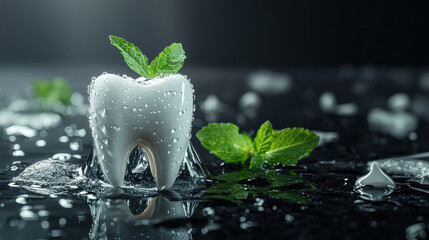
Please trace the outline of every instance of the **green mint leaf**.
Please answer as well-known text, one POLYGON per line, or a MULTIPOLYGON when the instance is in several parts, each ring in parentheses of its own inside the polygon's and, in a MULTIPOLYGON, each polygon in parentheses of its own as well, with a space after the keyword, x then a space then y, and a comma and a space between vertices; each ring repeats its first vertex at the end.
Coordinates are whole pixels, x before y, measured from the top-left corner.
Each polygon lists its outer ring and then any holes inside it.
POLYGON ((37 80, 33 82, 32 87, 33 95, 38 99, 46 99, 49 95, 51 91, 51 85, 48 81, 42 80, 37 80))
POLYGON ((238 183, 230 182, 225 182, 213 186, 206 190, 205 193, 216 194, 234 194, 244 192, 246 192, 246 187, 238 183))
POLYGON ((258 177, 264 173, 263 171, 256 171, 245 168, 244 168, 239 171, 224 173, 220 175, 214 177, 215 180, 217 180, 229 182, 239 182, 243 180, 250 179, 252 179, 258 177))
POLYGON ((249 193, 246 191, 246 187, 245 186, 238 183, 230 182, 224 182, 226 183, 221 183, 213 186, 206 190, 205 192, 204 199, 218 199, 230 201, 238 204, 243 203, 239 200, 241 200, 247 199, 249 193))
POLYGON ((318 145, 319 137, 315 134, 312 131, 300 128, 287 128, 276 133, 273 139, 269 150, 265 154, 265 159, 267 160, 268 164, 272 166, 281 163, 287 165, 293 165, 297 163, 297 161, 308 156, 314 149, 318 145))
POLYGON ((186 60, 185 52, 183 49, 182 44, 178 43, 174 43, 164 49, 151 63, 149 69, 149 73, 150 77, 162 76, 166 74, 172 74, 177 73, 183 66, 185 58, 186 60))
POLYGON ((239 133, 239 128, 235 125, 231 123, 212 123, 207 126, 202 128, 196 135, 202 145, 214 155, 228 163, 242 163, 246 161, 254 150, 252 141, 249 135, 245 133, 239 133))
POLYGON ((265 162, 265 159, 263 155, 256 153, 252 156, 249 168, 252 169, 261 169, 263 166, 265 162))
POLYGON ((150 76, 148 72, 148 60, 146 56, 141 52, 139 48, 128 42, 126 40, 119 37, 113 36, 109 36, 112 45, 113 45, 118 48, 123 56, 125 61, 130 68, 131 69, 140 75, 146 78, 149 78, 150 76))
POLYGON ((299 184, 303 184, 307 185, 309 183, 301 177, 297 175, 293 175, 279 174, 273 171, 268 171, 264 175, 260 176, 265 179, 270 183, 271 183, 273 187, 281 187, 294 185, 299 184))
POLYGON ((34 81, 32 85, 32 91, 35 98, 40 101, 49 103, 53 104, 57 104, 59 103, 65 105, 71 105, 71 97, 73 93, 73 90, 71 86, 68 82, 61 78, 55 78, 51 81, 39 80, 34 81))
POLYGON ((265 153, 270 147, 272 142, 272 138, 273 128, 270 122, 266 121, 265 123, 261 125, 254 140, 254 143, 256 152, 261 153, 265 153))

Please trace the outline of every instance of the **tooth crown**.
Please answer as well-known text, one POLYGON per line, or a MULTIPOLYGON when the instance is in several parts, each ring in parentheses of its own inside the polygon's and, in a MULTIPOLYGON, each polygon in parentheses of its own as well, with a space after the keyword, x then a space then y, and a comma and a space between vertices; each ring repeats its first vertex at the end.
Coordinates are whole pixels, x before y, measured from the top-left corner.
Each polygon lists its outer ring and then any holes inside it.
POLYGON ((157 78, 148 80, 141 78, 135 80, 128 77, 122 77, 112 74, 103 74, 93 80, 89 88, 90 99, 89 119, 94 141, 94 146, 97 150, 101 167, 106 179, 114 186, 121 186, 124 178, 129 152, 137 145, 141 146, 149 156, 150 168, 159 189, 170 188, 174 184, 186 151, 190 134, 193 109, 193 91, 192 86, 188 79, 182 75, 170 75, 163 78, 157 78))

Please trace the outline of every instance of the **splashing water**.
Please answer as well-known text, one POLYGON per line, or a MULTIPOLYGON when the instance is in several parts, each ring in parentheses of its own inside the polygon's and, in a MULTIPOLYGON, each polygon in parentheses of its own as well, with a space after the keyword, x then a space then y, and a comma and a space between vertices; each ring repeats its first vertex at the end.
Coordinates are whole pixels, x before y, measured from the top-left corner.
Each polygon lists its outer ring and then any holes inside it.
POLYGON ((362 198, 367 200, 378 201, 382 200, 383 197, 388 195, 392 193, 396 186, 395 182, 386 174, 381 170, 377 162, 371 163, 370 172, 366 175, 361 177, 356 181, 355 186, 356 191, 360 193, 362 198))
MULTIPOLYGON (((55 154, 52 158, 33 163, 17 176, 12 179, 12 186, 20 186, 28 190, 41 194, 50 194, 70 191, 71 187, 75 191, 83 191, 94 192, 99 194, 112 187, 105 178, 102 172, 99 163, 99 158, 93 147, 86 161, 82 166, 81 159, 66 153, 55 154)), ((145 196, 157 194, 157 190, 155 181, 151 173, 147 156, 143 149, 136 147, 131 153, 127 164, 127 168, 122 189, 128 194, 135 196, 145 196)), ((172 189, 176 191, 181 192, 183 196, 189 195, 191 191, 196 190, 200 184, 204 182, 207 176, 207 170, 192 145, 189 144, 176 182, 172 189)))

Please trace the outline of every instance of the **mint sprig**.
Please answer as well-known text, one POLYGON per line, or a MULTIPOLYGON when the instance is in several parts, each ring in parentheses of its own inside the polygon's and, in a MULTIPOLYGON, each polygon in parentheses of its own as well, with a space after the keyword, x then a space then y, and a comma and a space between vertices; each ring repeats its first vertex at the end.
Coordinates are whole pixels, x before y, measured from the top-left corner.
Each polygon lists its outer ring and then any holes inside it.
POLYGON ((71 86, 67 81, 62 78, 55 78, 50 81, 40 79, 33 82, 32 87, 32 91, 35 98, 40 102, 53 104, 57 104, 70 105, 71 103, 71 97, 73 93, 73 90, 71 86))
POLYGON ((164 51, 159 54, 159 56, 154 59, 151 63, 149 69, 149 76, 156 76, 160 74, 173 74, 178 72, 182 68, 184 64, 184 60, 186 59, 185 53, 183 49, 182 44, 178 43, 174 43, 164 49, 164 51))
POLYGON ((112 45, 118 48, 123 56, 125 61, 130 68, 131 69, 140 75, 146 78, 161 77, 167 74, 172 74, 176 73, 183 67, 184 61, 186 58, 185 53, 183 49, 182 44, 178 43, 174 43, 167 47, 152 61, 150 65, 148 63, 148 58, 142 53, 138 47, 122 38, 115 36, 109 36, 112 45))
POLYGON ((241 163, 245 162, 254 151, 252 140, 248 134, 244 133, 239 134, 239 128, 235 125, 231 123, 212 123, 207 126, 203 128, 197 133, 197 137, 205 148, 209 150, 214 155, 228 163, 241 163))
POLYGON ((274 129, 268 120, 259 129, 253 142, 247 133, 239 133, 239 128, 235 125, 231 123, 212 123, 207 126, 202 128, 196 135, 202 145, 214 155, 228 163, 244 163, 247 159, 251 158, 249 168, 252 169, 259 169, 266 165, 270 167, 280 164, 289 165, 295 165, 299 160, 308 156, 318 144, 319 137, 311 131, 303 128, 287 128, 279 131, 274 129))

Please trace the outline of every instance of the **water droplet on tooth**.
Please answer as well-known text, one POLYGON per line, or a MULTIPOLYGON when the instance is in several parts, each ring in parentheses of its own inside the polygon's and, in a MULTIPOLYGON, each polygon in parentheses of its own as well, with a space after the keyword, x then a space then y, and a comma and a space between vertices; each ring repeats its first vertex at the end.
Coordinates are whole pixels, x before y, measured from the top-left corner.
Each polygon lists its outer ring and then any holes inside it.
POLYGON ((173 142, 178 142, 178 138, 173 138, 173 142))
POLYGON ((115 131, 119 131, 120 129, 121 128, 116 125, 112 125, 109 127, 115 130, 115 131))
POLYGON ((174 127, 171 131, 171 133, 177 132, 176 131, 176 129, 174 127))
POLYGON ((105 130, 105 125, 101 123, 100 124, 99 123, 97 127, 100 131, 104 132, 105 130))
POLYGON ((98 108, 96 111, 97 115, 101 116, 105 116, 106 110, 105 108, 98 108))
POLYGON ((102 138, 101 141, 103 144, 107 145, 108 143, 108 139, 106 138, 102 138))

